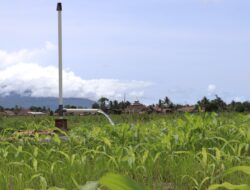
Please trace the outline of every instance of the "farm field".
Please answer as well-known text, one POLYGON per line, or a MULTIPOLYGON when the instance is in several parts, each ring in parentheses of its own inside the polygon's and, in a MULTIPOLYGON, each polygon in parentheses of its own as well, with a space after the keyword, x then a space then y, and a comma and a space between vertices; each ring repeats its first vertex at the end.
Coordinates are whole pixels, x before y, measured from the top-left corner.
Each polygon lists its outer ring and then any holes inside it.
POLYGON ((161 190, 174 189, 178 190, 197 189, 250 189, 250 114, 228 113, 218 114, 214 113, 199 113, 195 114, 149 115, 111 115, 117 126, 112 126, 101 116, 68 117, 68 123, 70 130, 65 134, 67 138, 61 138, 58 133, 53 136, 39 135, 29 136, 16 131, 21 130, 37 130, 54 131, 54 117, 0 117, 0 190, 47 189, 88 189, 84 185, 89 181, 97 181, 108 173, 113 173, 128 177, 152 190, 161 190))

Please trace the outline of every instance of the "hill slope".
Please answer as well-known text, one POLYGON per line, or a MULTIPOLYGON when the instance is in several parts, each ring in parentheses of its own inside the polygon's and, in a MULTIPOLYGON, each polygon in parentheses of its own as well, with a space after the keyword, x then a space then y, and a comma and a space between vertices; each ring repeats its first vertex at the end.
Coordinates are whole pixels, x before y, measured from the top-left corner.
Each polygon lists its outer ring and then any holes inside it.
MULTIPOLYGON (((41 107, 44 106, 54 110, 58 108, 58 98, 52 97, 36 97, 26 96, 22 96, 15 94, 11 94, 13 95, 5 96, 0 96, 0 106, 4 107, 5 108, 12 108, 16 106, 16 105, 23 108, 28 108, 32 106, 37 106, 41 107)), ((64 101, 64 105, 73 105, 75 106, 87 108, 91 107, 94 102, 94 101, 88 99, 82 98, 65 98, 64 101)))

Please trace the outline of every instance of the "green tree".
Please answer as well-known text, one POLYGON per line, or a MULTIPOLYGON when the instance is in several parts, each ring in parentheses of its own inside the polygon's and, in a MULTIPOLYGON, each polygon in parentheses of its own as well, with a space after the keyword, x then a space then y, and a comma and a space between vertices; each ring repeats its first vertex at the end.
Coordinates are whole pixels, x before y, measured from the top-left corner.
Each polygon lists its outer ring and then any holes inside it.
POLYGON ((216 94, 216 98, 210 101, 210 100, 205 97, 200 101, 197 102, 197 105, 203 109, 204 111, 209 112, 219 112, 226 111, 227 109, 227 104, 217 95, 216 94))
POLYGON ((202 109, 205 111, 208 111, 210 103, 211 102, 207 99, 206 95, 204 98, 203 96, 203 99, 197 102, 197 105, 202 109))
POLYGON ((173 108, 174 106, 173 102, 166 96, 164 99, 164 106, 168 107, 169 108, 173 108))
POLYGON ((213 104, 214 109, 217 109, 212 111, 221 111, 219 112, 224 111, 228 110, 227 109, 227 105, 217 94, 215 99, 211 101, 212 106, 213 104))
POLYGON ((92 108, 95 109, 99 109, 100 107, 98 103, 96 102, 92 104, 92 108))
POLYGON ((160 99, 159 98, 158 105, 161 109, 163 106, 163 101, 160 99))
POLYGON ((107 109, 106 102, 110 101, 109 100, 109 99, 105 97, 101 97, 98 101, 100 109, 105 110, 107 109))
POLYGON ((124 109, 126 108, 130 105, 132 104, 128 101, 124 101, 126 102, 123 101, 121 102, 119 102, 119 109, 125 110, 124 109))
POLYGON ((109 108, 112 109, 113 109, 113 101, 109 101, 109 108))

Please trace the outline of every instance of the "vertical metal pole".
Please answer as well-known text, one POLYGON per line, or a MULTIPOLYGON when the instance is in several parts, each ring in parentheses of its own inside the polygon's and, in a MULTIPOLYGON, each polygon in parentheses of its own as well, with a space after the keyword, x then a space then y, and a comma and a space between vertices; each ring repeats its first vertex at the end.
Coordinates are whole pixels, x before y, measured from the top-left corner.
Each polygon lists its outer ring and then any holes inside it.
POLYGON ((58 17, 58 44, 59 66, 59 107, 58 109, 59 113, 59 117, 63 117, 64 114, 63 113, 63 81, 62 60, 62 3, 60 2, 59 1, 57 5, 58 17))
POLYGON ((59 118, 57 119, 55 119, 55 126, 63 130, 68 130, 67 125, 67 119, 64 118, 63 103, 63 77, 62 60, 62 3, 60 2, 57 3, 58 19, 58 46, 59 64, 59 99, 59 103, 58 112, 59 118))

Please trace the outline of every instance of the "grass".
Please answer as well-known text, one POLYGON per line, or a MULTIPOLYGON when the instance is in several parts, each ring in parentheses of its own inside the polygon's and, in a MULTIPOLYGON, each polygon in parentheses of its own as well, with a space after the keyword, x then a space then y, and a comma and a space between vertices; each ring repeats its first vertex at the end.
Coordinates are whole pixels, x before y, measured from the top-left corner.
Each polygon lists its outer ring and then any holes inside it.
POLYGON ((129 177, 139 183, 156 190, 176 189, 180 190, 195 189, 222 188, 210 185, 228 183, 236 185, 250 184, 250 174, 246 172, 250 163, 250 116, 246 114, 229 113, 221 114, 215 114, 199 113, 201 114, 167 115, 130 115, 111 116, 118 124, 114 127, 109 125, 105 118, 100 116, 68 117, 68 123, 71 129, 67 134, 69 140, 63 140, 57 134, 48 142, 49 137, 43 136, 28 137, 12 135, 14 131, 32 129, 53 130, 54 124, 54 118, 50 117, 33 118, 29 117, 0 118, 0 185, 1 189, 23 190, 28 188, 33 189, 48 189, 52 187, 67 189, 80 189, 86 182, 98 180, 110 172, 129 177), (227 173, 230 169, 238 166, 244 166, 227 173))

